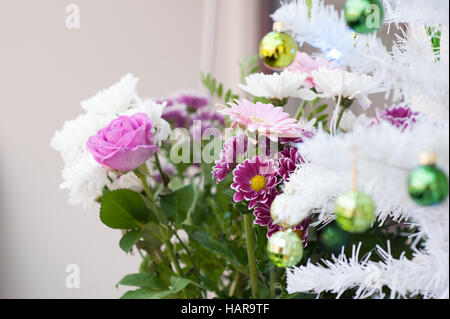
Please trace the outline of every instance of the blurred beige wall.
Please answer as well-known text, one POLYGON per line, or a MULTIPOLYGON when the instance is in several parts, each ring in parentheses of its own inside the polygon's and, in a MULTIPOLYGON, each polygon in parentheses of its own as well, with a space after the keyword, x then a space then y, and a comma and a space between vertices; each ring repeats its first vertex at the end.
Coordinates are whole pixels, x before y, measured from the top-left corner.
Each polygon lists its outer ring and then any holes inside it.
POLYGON ((141 78, 138 89, 141 96, 161 96, 182 88, 199 88, 200 67, 207 67, 231 86, 238 80, 237 62, 244 54, 253 55, 258 39, 254 35, 257 16, 254 8, 260 0, 58 0, 0 0, 0 91, 1 101, 0 130, 0 298, 115 298, 122 294, 114 286, 123 275, 137 271, 139 258, 125 255, 117 246, 121 234, 102 225, 97 215, 83 212, 81 208, 67 205, 67 192, 60 190, 62 162, 58 154, 48 146, 55 129, 61 129, 63 121, 76 117, 81 111, 79 101, 90 97, 100 89, 113 83, 129 71, 141 78), (65 8, 70 3, 78 4, 80 11, 80 29, 67 29, 65 23, 66 15, 65 8), (65 267, 69 264, 77 264, 80 268, 80 289, 67 289, 65 267), (202 44, 212 45, 203 40, 203 21, 215 21, 218 31, 213 33, 213 53, 202 49, 202 44), (204 19, 204 11, 210 15, 216 11, 217 16, 204 19), (208 66, 205 59, 213 62, 208 66))

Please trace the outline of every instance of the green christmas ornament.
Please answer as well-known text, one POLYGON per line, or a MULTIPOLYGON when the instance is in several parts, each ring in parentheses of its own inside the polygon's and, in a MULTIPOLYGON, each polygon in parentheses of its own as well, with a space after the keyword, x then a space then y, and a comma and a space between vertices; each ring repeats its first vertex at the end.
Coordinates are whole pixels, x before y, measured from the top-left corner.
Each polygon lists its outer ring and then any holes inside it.
POLYGON ((370 33, 380 28, 383 22, 384 16, 383 7, 379 0, 347 0, 345 4, 345 10, 344 8, 345 18, 348 26, 356 32, 359 33, 370 33))
POLYGON ((346 247, 350 244, 350 234, 342 229, 333 221, 324 227, 318 230, 317 235, 318 242, 320 246, 324 251, 335 254, 339 254, 341 251, 343 246, 346 247))
POLYGON ((421 165, 416 168, 410 173, 408 183, 408 191, 412 199, 418 204, 424 206, 436 205, 442 203, 448 197, 449 189, 449 184, 448 179, 444 172, 435 166, 436 156, 432 153, 425 152, 421 153, 419 161, 421 165))
POLYGON ((281 70, 291 65, 295 58, 298 50, 297 44, 291 36, 285 33, 281 32, 284 27, 282 23, 275 22, 274 27, 274 31, 267 34, 262 40, 260 44, 259 56, 265 65, 270 68, 276 70, 281 70))
POLYGON ((368 195, 357 191, 347 191, 338 197, 335 209, 336 221, 339 226, 344 230, 351 233, 360 233, 364 232, 370 228, 374 218, 375 208, 373 201, 368 195))
POLYGON ((295 265, 302 259, 303 253, 303 245, 301 239, 294 232, 290 231, 280 231, 272 235, 269 239, 267 245, 267 251, 269 259, 278 267, 286 268, 287 267, 291 267, 295 265))

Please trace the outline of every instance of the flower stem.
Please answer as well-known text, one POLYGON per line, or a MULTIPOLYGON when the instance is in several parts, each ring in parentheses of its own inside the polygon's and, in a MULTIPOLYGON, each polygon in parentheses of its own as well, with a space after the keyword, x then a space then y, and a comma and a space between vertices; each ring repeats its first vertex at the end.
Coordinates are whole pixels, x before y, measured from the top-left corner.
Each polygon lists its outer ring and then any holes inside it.
POLYGON ((240 274, 237 270, 235 273, 235 275, 233 281, 231 285, 229 293, 229 297, 233 297, 236 291, 237 286, 239 282, 240 274))
POLYGON ((298 121, 303 114, 307 101, 305 100, 303 100, 298 109, 296 113, 294 118, 298 121))
POLYGON ((257 271, 256 262, 254 254, 254 236, 253 232, 251 216, 248 214, 244 214, 244 223, 246 236, 247 250, 248 259, 250 274, 252 293, 252 298, 257 298, 258 290, 258 284, 257 271))
POLYGON ((148 184, 146 179, 146 175, 148 175, 144 172, 148 172, 148 170, 145 163, 140 167, 138 168, 133 171, 135 175, 139 178, 142 184, 146 195, 151 202, 152 204, 156 206, 156 202, 154 197, 148 184))
POLYGON ((275 298, 275 292, 276 294, 275 285, 275 277, 276 275, 275 270, 276 269, 272 268, 270 270, 270 297, 271 299, 275 298))
POLYGON ((159 157, 157 153, 157 152, 153 155, 155 155, 155 161, 158 171, 159 171, 163 181, 164 186, 167 187, 168 187, 169 182, 168 178, 165 173, 164 173, 160 163, 159 157))
POLYGON ((353 100, 352 99, 342 98, 340 105, 340 107, 337 120, 336 123, 336 130, 340 129, 339 128, 340 123, 342 119, 343 115, 348 108, 350 108, 353 102, 353 100))
POLYGON ((165 240, 164 243, 166 246, 168 252, 169 258, 172 264, 174 265, 175 269, 175 274, 180 277, 183 277, 183 275, 179 264, 177 259, 176 258, 173 250, 173 246, 170 241, 171 240, 165 240))

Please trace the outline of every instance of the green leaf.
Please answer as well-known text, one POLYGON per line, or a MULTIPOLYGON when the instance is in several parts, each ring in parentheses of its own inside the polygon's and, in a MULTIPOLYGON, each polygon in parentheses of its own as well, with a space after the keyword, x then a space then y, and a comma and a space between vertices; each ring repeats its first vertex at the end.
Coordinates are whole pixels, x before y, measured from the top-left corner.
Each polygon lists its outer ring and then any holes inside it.
POLYGON ((318 106, 315 111, 314 113, 317 114, 322 113, 328 106, 328 104, 325 104, 318 106))
POLYGON ((119 282, 116 286, 120 285, 137 287, 142 288, 146 288, 154 290, 163 290, 167 288, 161 280, 155 275, 151 273, 136 273, 127 275, 119 281, 119 282))
POLYGON ((192 239, 199 243, 202 247, 207 249, 217 254, 227 260, 242 271, 242 272, 246 273, 246 269, 242 266, 245 262, 245 253, 241 254, 239 250, 235 247, 235 243, 230 243, 225 240, 217 241, 213 238, 206 232, 196 227, 184 225, 185 230, 187 231, 191 239, 192 239))
POLYGON ((195 196, 194 186, 191 184, 183 187, 176 190, 171 194, 167 196, 161 196, 161 207, 169 219, 177 223, 181 223, 185 221, 189 212, 192 208, 194 202, 195 196))
POLYGON ((217 91, 217 94, 219 98, 222 98, 223 92, 223 86, 224 85, 220 84, 217 91))
POLYGON ((326 118, 327 120, 328 114, 325 114, 323 115, 318 117, 316 121, 316 123, 323 122, 326 118))
POLYGON ((136 229, 128 232, 122 237, 119 243, 120 248, 126 252, 127 254, 132 248, 139 240, 141 238, 144 231, 140 229, 136 229))
POLYGON ((142 288, 135 290, 126 292, 120 299, 160 299, 165 298, 171 295, 174 295, 185 289, 188 284, 194 283, 190 280, 173 276, 170 279, 171 289, 164 291, 157 291, 152 289, 146 288, 142 288))
POLYGON ((229 102, 232 94, 231 90, 228 90, 225 97, 225 103, 229 102))
POLYGON ((137 228, 151 221, 152 215, 143 198, 140 194, 127 189, 121 189, 108 192, 103 196, 100 212, 100 220, 107 226, 114 229, 130 229, 137 228))
POLYGON ((170 295, 172 291, 158 291, 146 288, 140 288, 140 289, 129 291, 124 294, 121 298, 122 299, 161 299, 166 297, 170 295))

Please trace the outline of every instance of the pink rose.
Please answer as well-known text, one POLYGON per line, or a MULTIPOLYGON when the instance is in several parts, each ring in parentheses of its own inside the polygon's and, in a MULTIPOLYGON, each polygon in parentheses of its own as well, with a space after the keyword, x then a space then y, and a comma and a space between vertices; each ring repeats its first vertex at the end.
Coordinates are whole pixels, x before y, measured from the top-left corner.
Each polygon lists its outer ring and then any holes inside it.
POLYGON ((138 113, 131 116, 121 116, 114 120, 107 126, 99 131, 96 135, 90 137, 87 143, 87 148, 92 154, 95 160, 102 165, 109 168, 125 172, 130 171, 142 165, 154 154, 157 149, 154 143, 152 130, 152 121, 145 113, 138 113))
POLYGON ((324 59, 320 57, 314 58, 311 57, 307 54, 302 52, 298 52, 294 61, 288 68, 289 71, 300 72, 309 75, 305 82, 305 87, 308 88, 317 87, 312 78, 311 73, 312 71, 317 70, 321 67, 325 67, 331 69, 335 68, 333 64, 324 59))

